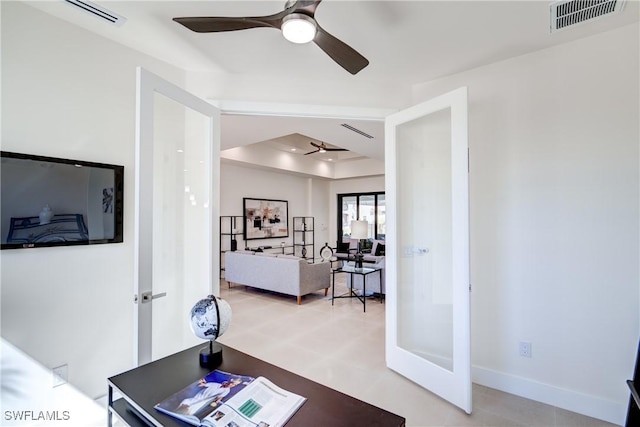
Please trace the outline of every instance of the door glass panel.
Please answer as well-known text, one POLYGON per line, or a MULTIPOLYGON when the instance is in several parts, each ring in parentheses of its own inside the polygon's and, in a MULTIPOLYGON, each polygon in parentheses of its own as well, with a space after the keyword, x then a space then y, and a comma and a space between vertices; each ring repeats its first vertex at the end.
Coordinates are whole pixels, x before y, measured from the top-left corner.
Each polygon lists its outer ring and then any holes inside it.
POLYGON ((341 236, 343 241, 350 238, 351 232, 351 221, 358 219, 357 218, 357 196, 343 196, 342 199, 342 206, 341 210, 342 214, 342 231, 341 236))
POLYGON ((386 214, 385 195, 378 195, 377 218, 377 224, 376 239, 385 240, 386 234, 386 214))
POLYGON ((453 319, 451 189, 451 117, 450 108, 400 125, 396 130, 397 176, 397 195, 398 305, 397 338, 400 347, 420 357, 451 371, 453 367, 453 319))
POLYGON ((208 263, 206 256, 209 252, 207 221, 209 205, 208 197, 210 185, 206 170, 208 159, 208 144, 207 117, 156 92, 154 99, 153 186, 153 244, 152 293, 158 297, 152 301, 152 359, 155 360, 201 342, 194 336, 189 327, 188 317, 192 306, 199 299, 205 297, 209 286, 208 263))
MULTIPOLYGON (((367 235, 373 238, 375 235, 375 195, 362 195, 359 199, 359 212, 358 219, 368 221, 368 230, 367 235)), ((370 242, 366 242, 363 248, 368 251, 371 247, 370 242)))
MULTIPOLYGON (((371 238, 375 238, 375 231, 376 223, 375 225, 376 213, 376 195, 362 195, 360 198, 360 202, 358 214, 358 220, 367 221, 369 228, 367 231, 367 235, 371 238)), ((360 242, 360 248, 365 252, 370 252, 373 243, 368 239, 360 242)))

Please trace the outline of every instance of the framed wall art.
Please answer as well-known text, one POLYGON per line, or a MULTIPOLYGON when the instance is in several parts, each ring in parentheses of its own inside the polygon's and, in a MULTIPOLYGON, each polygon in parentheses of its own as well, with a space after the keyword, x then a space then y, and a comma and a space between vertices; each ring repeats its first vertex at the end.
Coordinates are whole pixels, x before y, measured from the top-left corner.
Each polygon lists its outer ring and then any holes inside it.
POLYGON ((288 201, 282 200, 278 200, 251 198, 243 198, 243 208, 245 224, 244 231, 244 240, 288 237, 288 201))

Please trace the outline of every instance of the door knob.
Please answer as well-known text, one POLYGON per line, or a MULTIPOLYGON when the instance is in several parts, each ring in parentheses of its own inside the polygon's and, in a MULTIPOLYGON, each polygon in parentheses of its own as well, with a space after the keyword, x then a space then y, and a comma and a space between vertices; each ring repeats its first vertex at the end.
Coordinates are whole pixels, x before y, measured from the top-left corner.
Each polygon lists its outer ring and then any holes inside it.
POLYGON ((165 297, 168 293, 164 292, 156 294, 152 294, 152 291, 149 291, 141 293, 141 300, 142 304, 150 302, 155 299, 162 298, 160 297, 165 297))

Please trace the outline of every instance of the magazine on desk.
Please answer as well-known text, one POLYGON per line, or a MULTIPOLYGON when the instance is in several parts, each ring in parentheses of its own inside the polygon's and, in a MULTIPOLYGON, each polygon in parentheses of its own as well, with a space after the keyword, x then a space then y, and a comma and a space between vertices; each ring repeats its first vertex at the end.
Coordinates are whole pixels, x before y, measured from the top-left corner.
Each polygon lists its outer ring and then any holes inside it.
POLYGON ((306 398, 280 388, 264 377, 256 377, 242 376, 216 370, 157 404, 155 408, 160 411, 196 426, 217 427, 281 427, 290 419, 304 402, 306 398))

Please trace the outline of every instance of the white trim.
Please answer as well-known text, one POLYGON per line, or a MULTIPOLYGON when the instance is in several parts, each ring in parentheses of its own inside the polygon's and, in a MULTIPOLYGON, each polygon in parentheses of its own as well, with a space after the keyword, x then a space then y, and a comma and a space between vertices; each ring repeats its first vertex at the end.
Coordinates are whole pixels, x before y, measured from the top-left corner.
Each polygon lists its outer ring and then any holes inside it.
POLYGON ((385 117, 397 111, 393 109, 382 109, 359 107, 333 106, 323 105, 299 104, 273 103, 250 102, 227 100, 209 99, 208 102, 220 109, 222 114, 286 117, 321 118, 352 120, 361 120, 384 121, 385 117))
POLYGON ((532 400, 543 403, 619 425, 624 425, 625 421, 627 408, 626 404, 612 401, 570 390, 557 387, 516 376, 495 371, 485 368, 474 366, 472 370, 472 378, 474 383, 532 400))

